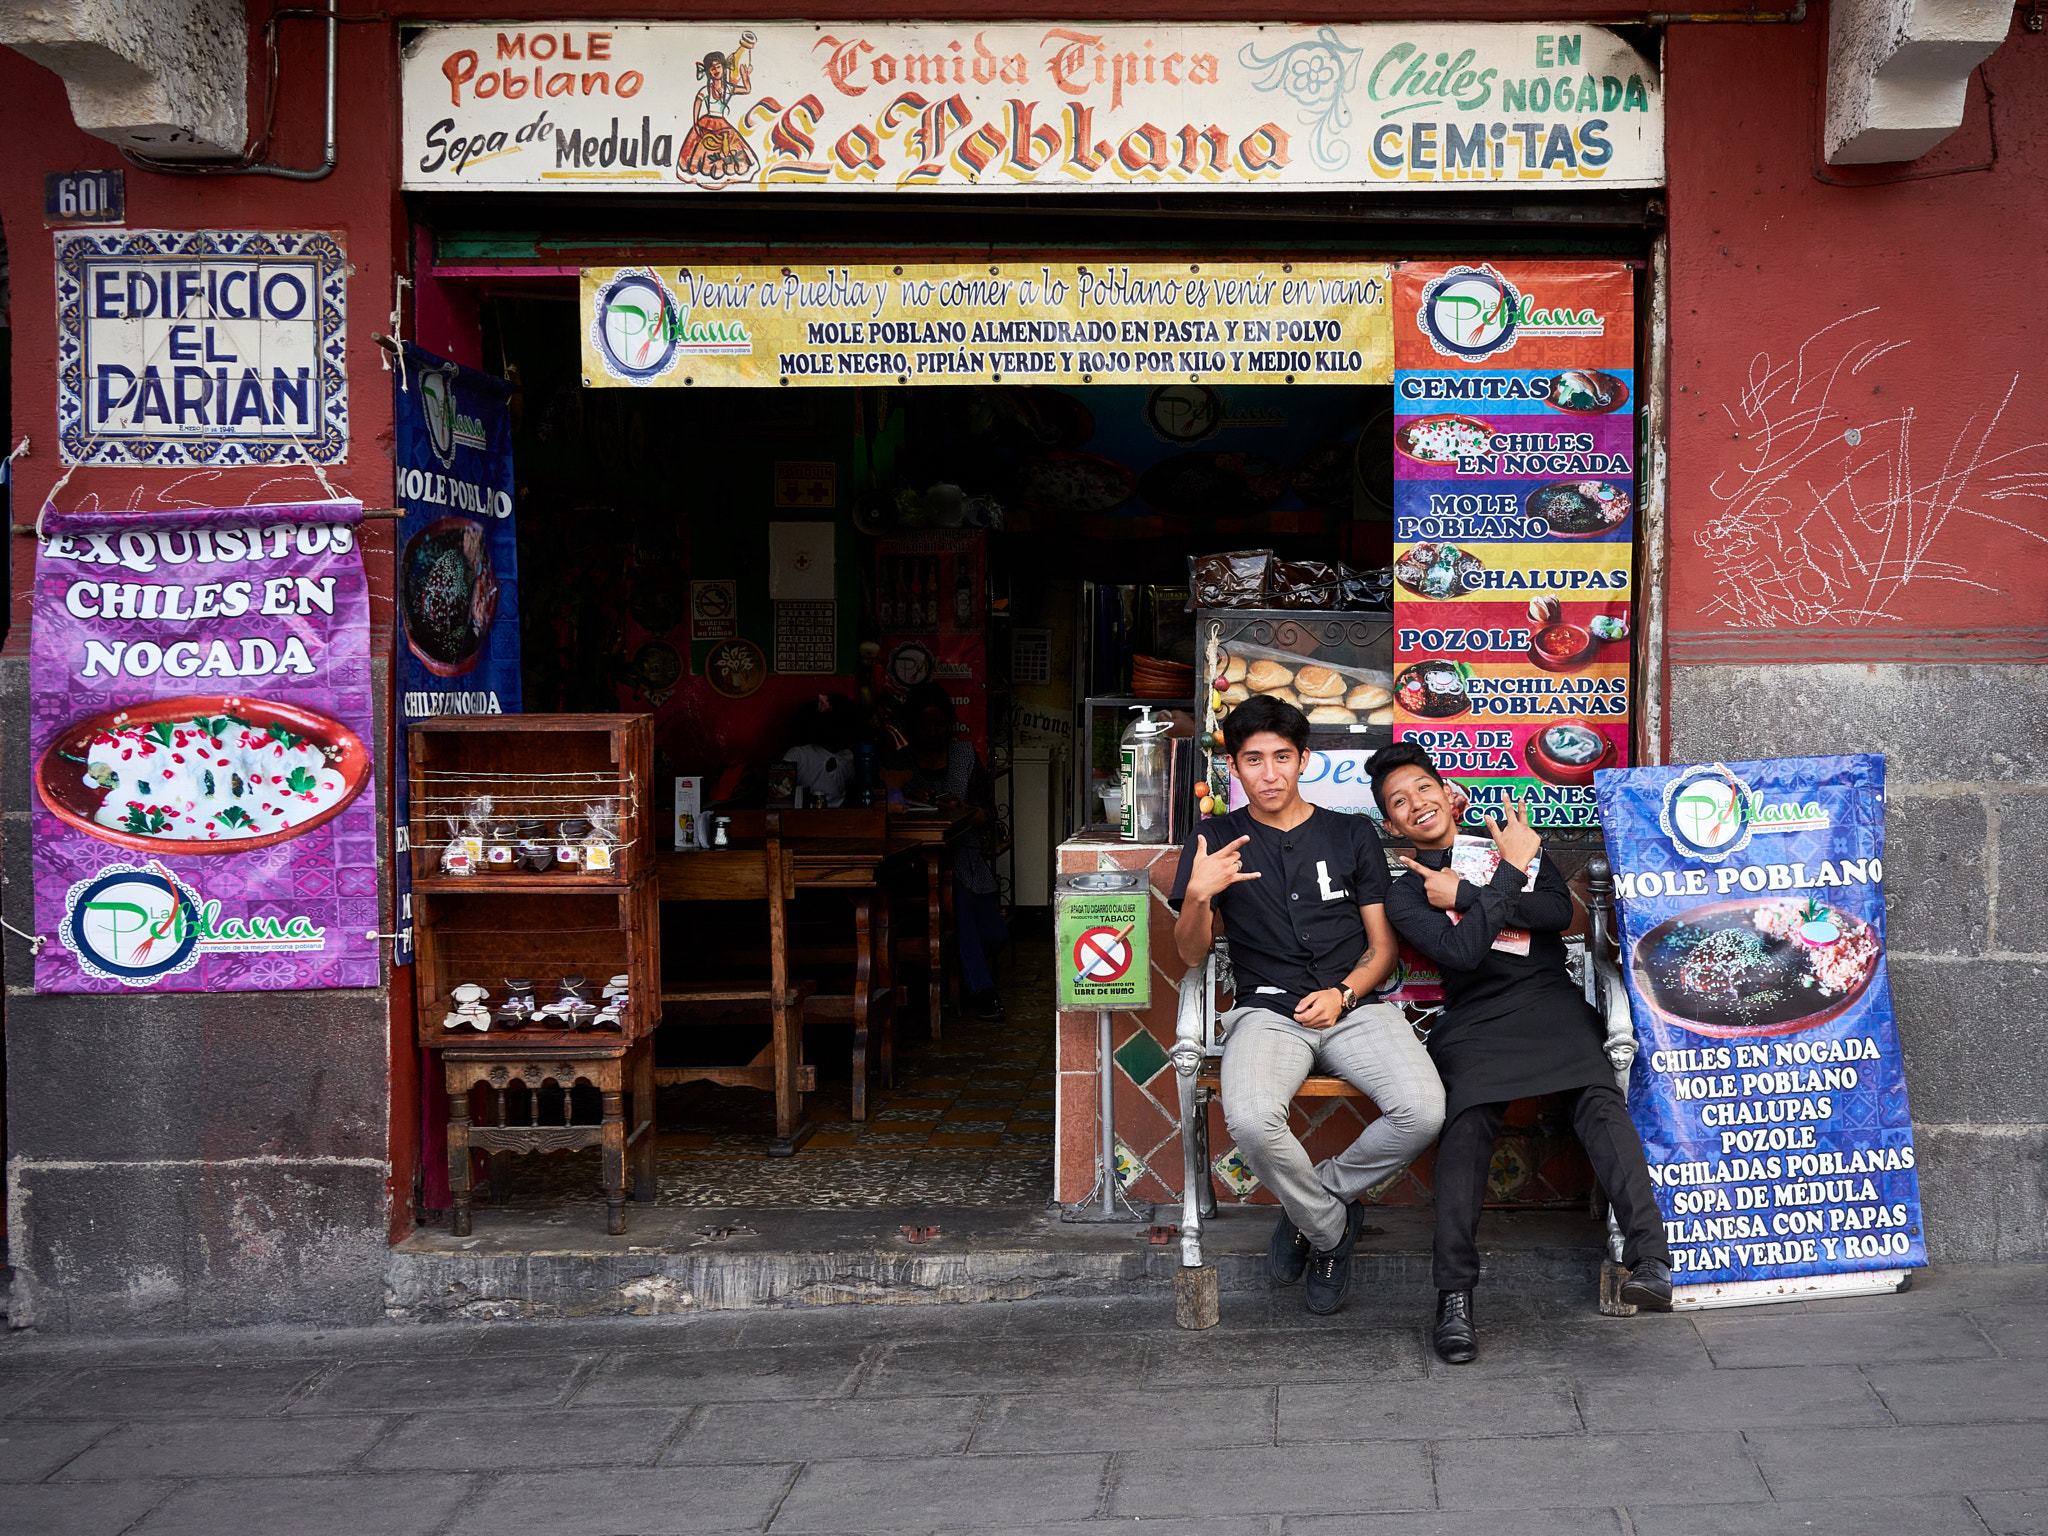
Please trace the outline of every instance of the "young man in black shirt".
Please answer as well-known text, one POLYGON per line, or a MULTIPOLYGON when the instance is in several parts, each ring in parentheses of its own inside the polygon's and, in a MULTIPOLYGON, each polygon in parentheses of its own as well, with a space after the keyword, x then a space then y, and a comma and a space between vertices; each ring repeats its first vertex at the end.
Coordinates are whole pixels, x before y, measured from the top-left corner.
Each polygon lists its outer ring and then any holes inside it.
POLYGON ((1336 1310, 1348 1292, 1351 1254, 1364 1218, 1357 1196, 1400 1170, 1433 1140, 1442 1123, 1443 1086, 1405 1018, 1391 1006, 1367 1001, 1396 963, 1395 944, 1383 905, 1391 879, 1372 819, 1317 809, 1300 797, 1298 781, 1310 734, 1305 714, 1287 703, 1260 695, 1236 707, 1224 721, 1225 744, 1250 803, 1240 810, 1202 822, 1184 848, 1172 897, 1181 906, 1175 932, 1180 959, 1199 966, 1217 938, 1229 937, 1237 1006, 1226 1016, 1221 1099, 1230 1134, 1260 1180, 1278 1196, 1284 1209, 1268 1250, 1274 1280, 1287 1285, 1307 1276, 1307 1306, 1318 1314, 1336 1310), (1321 1067, 1369 1094, 1382 1113, 1345 1152, 1314 1166, 1289 1126, 1290 1104, 1311 1070, 1321 1067))
POLYGON ((1477 1354, 1471 1297, 1479 1275, 1477 1232, 1494 1144, 1511 1099, 1558 1092, 1570 1093, 1572 1122, 1626 1235, 1624 1260, 1632 1269, 1620 1295, 1641 1308, 1670 1310, 1669 1252, 1644 1153, 1604 1050, 1604 1024, 1568 976, 1562 932, 1573 925, 1573 898, 1553 860, 1540 859, 1541 839, 1511 802, 1504 823, 1487 820, 1501 859, 1490 881, 1477 887, 1448 866, 1458 830, 1451 795, 1424 749, 1404 741, 1375 754, 1368 771, 1389 831, 1413 841, 1417 853, 1401 860, 1412 873, 1393 882, 1386 910, 1399 935, 1441 967, 1447 1005, 1431 1032, 1428 1047, 1447 1087, 1446 1121, 1436 1162, 1435 1282, 1440 1294, 1432 1342, 1444 1360, 1463 1364, 1477 1354))

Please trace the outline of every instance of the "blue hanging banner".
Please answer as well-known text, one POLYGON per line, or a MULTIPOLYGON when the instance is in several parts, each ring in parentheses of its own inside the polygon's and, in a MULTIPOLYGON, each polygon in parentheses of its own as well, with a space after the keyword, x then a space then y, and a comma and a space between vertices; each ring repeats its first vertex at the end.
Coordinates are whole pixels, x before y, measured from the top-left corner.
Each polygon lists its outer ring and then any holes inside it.
POLYGON ((398 721, 393 747, 399 938, 394 945, 394 964, 412 962, 412 838, 437 835, 440 807, 422 807, 422 821, 412 821, 406 756, 408 726, 436 715, 520 713, 522 703, 510 388, 503 380, 454 363, 407 343, 394 376, 398 498, 402 515, 398 533, 397 594, 400 640, 397 677, 398 721))
POLYGON ((1621 953, 1640 1048, 1632 1070, 1628 1103, 1644 1143, 1672 1249, 1675 1284, 1726 1300, 1814 1289, 1808 1277, 1915 1268, 1926 1263, 1912 1124, 1885 962, 1884 759, 1877 754, 1602 771, 1596 777, 1597 809, 1616 877, 1621 953))

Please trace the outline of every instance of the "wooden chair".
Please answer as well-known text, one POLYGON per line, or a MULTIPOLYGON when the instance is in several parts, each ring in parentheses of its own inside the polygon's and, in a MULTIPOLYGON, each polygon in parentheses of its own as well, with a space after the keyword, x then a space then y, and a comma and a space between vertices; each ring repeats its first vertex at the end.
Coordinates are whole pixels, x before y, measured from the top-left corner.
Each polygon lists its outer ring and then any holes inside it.
MULTIPOLYGON (((1208 1105, 1220 1091, 1220 1062, 1226 1032, 1215 1000, 1235 992, 1226 943, 1221 942, 1180 981, 1175 1045, 1169 1055, 1179 1080, 1184 1183, 1180 1242, 1182 1271, 1202 1270, 1201 1225, 1218 1213, 1210 1163, 1208 1105)), ((1625 1095, 1636 1045, 1626 987, 1609 953, 1608 905, 1612 890, 1607 861, 1595 858, 1588 868, 1590 932, 1584 976, 1585 998, 1606 1019, 1605 1051, 1625 1095)), ((1611 1207, 1606 1210, 1608 1262, 1602 1268, 1601 1311, 1617 1309, 1623 1237, 1611 1207)), ((1311 1075, 1300 1090, 1302 1097, 1367 1097, 1341 1078, 1311 1075)), ((1209 1287, 1208 1321, 1213 1322, 1213 1285, 1209 1287)))
POLYGON ((764 843, 758 853, 709 851, 690 855, 693 898, 700 900, 764 902, 768 920, 768 976, 764 982, 708 977, 697 980, 663 979, 661 995, 664 1021, 677 1014, 699 1021, 766 1009, 772 1024, 771 1040, 750 1062, 740 1066, 701 1066, 655 1069, 654 1082, 663 1086, 695 1081, 763 1089, 774 1094, 776 1129, 769 1155, 791 1156, 814 1129, 804 1117, 803 1094, 816 1090, 815 1069, 802 1062, 806 1003, 814 988, 811 983, 790 981, 786 907, 795 890, 794 856, 784 843, 779 811, 736 815, 734 831, 738 837, 760 836, 764 843), (741 820, 761 817, 752 832, 741 820))
POLYGON ((941 842, 925 841, 918 845, 915 869, 898 877, 898 895, 907 911, 924 913, 923 930, 906 932, 896 939, 893 957, 898 965, 923 970, 925 975, 926 1011, 932 1040, 940 1040, 948 1010, 957 1018, 960 1004, 960 977, 957 963, 958 919, 949 854, 954 842, 950 839, 941 842))
MULTIPOLYGON (((877 1075, 882 1088, 892 1088, 896 1012, 908 999, 894 979, 895 955, 891 946, 891 906, 882 871, 894 856, 888 852, 889 814, 885 809, 816 809, 775 811, 783 838, 803 841, 797 855, 797 889, 813 897, 836 890, 848 899, 854 921, 850 940, 837 922, 791 928, 787 948, 790 967, 851 972, 851 988, 812 991, 805 1008, 805 1022, 846 1022, 852 1026, 851 1115, 854 1122, 866 1121, 869 1079, 877 1075)), ((739 837, 762 836, 768 812, 739 812, 732 817, 732 832, 739 837)), ((766 964, 767 950, 745 947, 732 952, 741 964, 766 964)))

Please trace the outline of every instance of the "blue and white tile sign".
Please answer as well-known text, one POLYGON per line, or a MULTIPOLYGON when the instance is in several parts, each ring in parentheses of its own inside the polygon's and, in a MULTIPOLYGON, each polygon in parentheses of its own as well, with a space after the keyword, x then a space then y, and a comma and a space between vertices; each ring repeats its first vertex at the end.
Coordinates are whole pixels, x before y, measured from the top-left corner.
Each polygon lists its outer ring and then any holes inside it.
POLYGON ((345 327, 347 262, 337 237, 322 232, 66 231, 56 234, 60 443, 63 463, 226 467, 339 462, 347 456, 348 430, 345 327))
POLYGON ((1680 1286, 1726 1286, 1922 1266, 1926 1263, 1913 1130, 1885 959, 1883 756, 1857 755, 1602 771, 1595 776, 1598 810, 1617 884, 1621 953, 1639 1044, 1629 1087, 1629 1107, 1644 1142, 1680 1286))

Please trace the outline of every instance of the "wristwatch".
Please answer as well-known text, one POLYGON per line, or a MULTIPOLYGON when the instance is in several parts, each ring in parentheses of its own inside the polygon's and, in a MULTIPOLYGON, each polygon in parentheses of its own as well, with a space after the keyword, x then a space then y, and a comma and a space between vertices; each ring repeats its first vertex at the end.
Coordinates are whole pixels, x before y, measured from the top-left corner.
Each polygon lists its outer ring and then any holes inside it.
POLYGON ((1356 1007, 1358 1003, 1357 995, 1347 983, 1337 989, 1339 993, 1341 1009, 1347 1012, 1356 1007))

